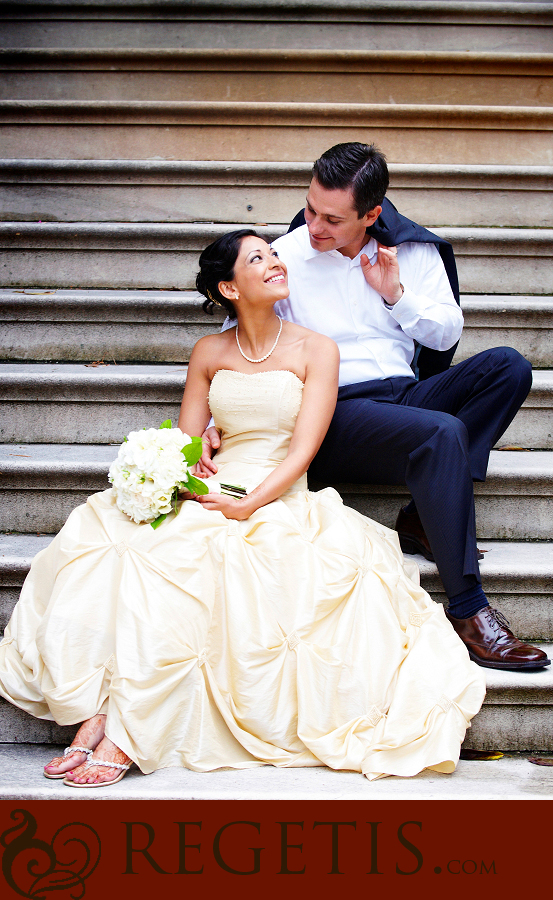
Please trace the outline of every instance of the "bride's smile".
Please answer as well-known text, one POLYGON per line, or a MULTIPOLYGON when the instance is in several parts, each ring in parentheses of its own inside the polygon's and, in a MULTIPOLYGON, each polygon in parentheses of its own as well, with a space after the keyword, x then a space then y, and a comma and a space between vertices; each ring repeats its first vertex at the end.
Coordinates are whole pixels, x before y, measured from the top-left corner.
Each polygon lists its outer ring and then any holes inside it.
POLYGON ((278 254, 262 238, 249 236, 243 239, 234 269, 234 277, 232 282, 225 282, 221 284, 220 289, 233 303, 244 301, 257 304, 261 302, 266 302, 272 305, 279 300, 287 299, 289 293, 286 267, 283 262, 279 260, 278 254))

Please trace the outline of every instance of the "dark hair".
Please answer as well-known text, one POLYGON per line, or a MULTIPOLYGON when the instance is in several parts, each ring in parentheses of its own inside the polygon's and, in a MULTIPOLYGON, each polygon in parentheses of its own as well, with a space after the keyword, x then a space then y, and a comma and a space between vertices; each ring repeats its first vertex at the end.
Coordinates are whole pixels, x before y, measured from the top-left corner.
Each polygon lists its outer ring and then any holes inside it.
POLYGON ((205 312, 213 315, 213 308, 216 303, 224 307, 230 318, 236 318, 236 312, 232 302, 220 293, 218 286, 221 281, 231 281, 234 277, 234 268, 243 238, 247 236, 260 237, 253 229, 241 229, 226 234, 220 237, 204 249, 199 259, 200 270, 196 278, 196 289, 207 298, 202 306, 205 312))
POLYGON ((336 144, 324 153, 314 164, 312 171, 313 177, 326 189, 351 189, 358 218, 362 217, 377 206, 381 205, 389 185, 389 175, 385 157, 373 144, 369 145, 356 142, 336 144))

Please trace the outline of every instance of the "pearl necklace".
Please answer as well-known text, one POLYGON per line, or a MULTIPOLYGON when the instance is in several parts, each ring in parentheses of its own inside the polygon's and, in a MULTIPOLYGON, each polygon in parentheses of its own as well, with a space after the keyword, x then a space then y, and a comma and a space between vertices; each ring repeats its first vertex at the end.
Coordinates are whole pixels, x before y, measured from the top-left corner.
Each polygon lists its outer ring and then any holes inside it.
POLYGON ((240 353, 248 362, 253 363, 260 363, 266 360, 273 352, 276 347, 281 334, 283 325, 283 321, 281 317, 277 315, 277 317, 280 321, 280 325, 278 333, 274 343, 269 352, 264 356, 259 359, 252 359, 245 354, 242 349, 239 341, 238 332, 238 324, 235 333, 237 345, 240 353))

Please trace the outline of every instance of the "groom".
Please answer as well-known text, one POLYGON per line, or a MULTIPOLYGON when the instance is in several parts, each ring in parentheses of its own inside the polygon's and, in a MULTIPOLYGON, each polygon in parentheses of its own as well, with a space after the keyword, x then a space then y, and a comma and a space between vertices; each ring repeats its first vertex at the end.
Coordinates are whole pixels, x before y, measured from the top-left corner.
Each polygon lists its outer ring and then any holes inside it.
MULTIPOLYGON (((333 146, 315 162, 304 210, 296 216, 288 233, 272 244, 287 267, 291 296, 274 307, 281 317, 332 337, 340 348, 340 385, 336 410, 324 441, 308 472, 312 478, 329 483, 346 482, 407 485, 413 499, 399 514, 396 524, 403 550, 435 559, 449 602, 446 615, 465 644, 472 659, 482 666, 503 669, 536 669, 551 664, 544 652, 515 638, 500 612, 491 609, 481 586, 476 543, 473 480, 485 481, 490 450, 507 428, 529 392, 532 380, 530 364, 515 350, 503 347, 490 350, 449 368, 463 325, 452 246, 399 214, 385 196, 389 181, 385 157, 372 145, 349 143, 333 146)), ((211 445, 216 449, 220 439, 210 430, 211 445)))

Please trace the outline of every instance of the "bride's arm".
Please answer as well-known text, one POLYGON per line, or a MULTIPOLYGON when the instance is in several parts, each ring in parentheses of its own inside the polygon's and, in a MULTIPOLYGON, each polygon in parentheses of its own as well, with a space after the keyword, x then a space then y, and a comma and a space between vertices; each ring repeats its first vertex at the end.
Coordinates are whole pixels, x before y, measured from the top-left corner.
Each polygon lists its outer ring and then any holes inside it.
POLYGON ((207 508, 220 510, 227 518, 246 519, 259 508, 278 498, 304 474, 320 446, 328 429, 336 404, 338 385, 339 352, 336 344, 329 338, 314 333, 307 338, 306 371, 301 408, 296 423, 286 459, 256 488, 242 500, 220 495, 206 495, 197 499, 207 508))
POLYGON ((188 367, 186 383, 177 426, 185 433, 189 435, 202 435, 211 416, 208 403, 208 396, 210 385, 210 379, 208 373, 208 363, 214 353, 210 347, 211 337, 206 337, 197 342, 192 352, 188 367))

